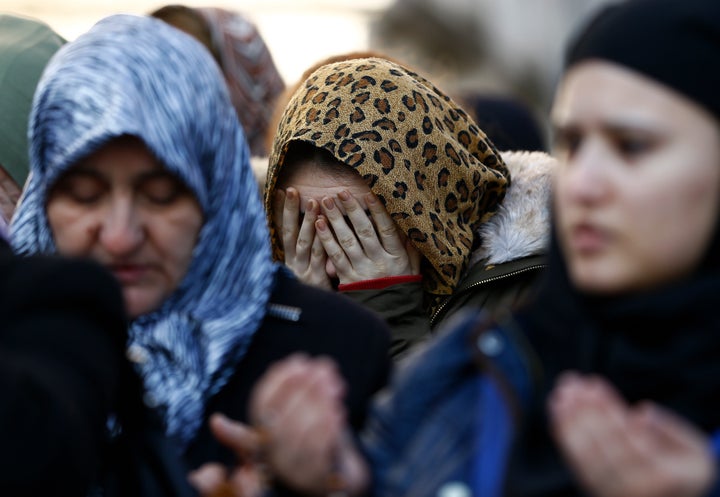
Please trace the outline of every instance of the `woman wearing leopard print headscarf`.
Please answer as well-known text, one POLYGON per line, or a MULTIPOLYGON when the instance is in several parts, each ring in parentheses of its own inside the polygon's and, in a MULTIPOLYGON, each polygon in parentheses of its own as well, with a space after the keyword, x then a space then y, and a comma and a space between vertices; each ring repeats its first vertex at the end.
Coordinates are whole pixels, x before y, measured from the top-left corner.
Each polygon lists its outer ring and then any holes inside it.
POLYGON ((383 58, 373 57, 334 62, 320 67, 302 83, 289 102, 279 124, 269 163, 265 195, 275 258, 284 261, 303 281, 340 291, 383 314, 394 331, 393 356, 400 357, 415 344, 425 340, 441 321, 455 310, 472 303, 494 310, 518 303, 544 265, 542 258, 549 228, 546 203, 553 160, 543 152, 500 154, 489 139, 454 101, 426 79, 407 68, 383 58))

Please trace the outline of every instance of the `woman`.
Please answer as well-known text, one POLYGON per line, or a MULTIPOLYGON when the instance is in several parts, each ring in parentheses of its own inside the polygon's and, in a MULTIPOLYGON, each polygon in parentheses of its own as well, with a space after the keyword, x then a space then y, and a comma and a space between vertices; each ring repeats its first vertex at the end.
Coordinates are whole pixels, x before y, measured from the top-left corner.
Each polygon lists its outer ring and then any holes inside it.
MULTIPOLYGON (((280 364, 259 386, 252 409, 259 421, 268 409, 283 417, 283 400, 272 393, 290 380, 309 408, 302 427, 289 422, 273 428, 269 438, 281 437, 290 446, 297 435, 310 439, 317 428, 337 434, 322 447, 311 447, 319 465, 299 475, 272 453, 267 455, 276 472, 308 491, 322 492, 332 467, 327 461, 345 461, 346 489, 360 491, 372 483, 376 495, 435 495, 447 489, 477 495, 547 496, 705 496, 718 475, 709 437, 720 429, 720 247, 720 72, 713 70, 720 51, 720 4, 701 0, 630 0, 604 10, 581 34, 571 48, 552 109, 559 162, 553 197, 554 226, 548 269, 536 296, 525 309, 496 322, 470 314, 398 375, 391 396, 379 400, 363 439, 363 454, 369 458, 366 471, 356 469, 362 460, 342 434, 342 424, 327 418, 342 396, 322 394, 330 388, 304 381, 325 366, 306 361, 289 369, 280 364), (411 418, 407 405, 426 409, 411 418)), ((328 385, 341 381, 326 374, 328 385)))
POLYGON ((448 316, 467 305, 479 305, 494 311, 520 302, 542 267, 549 221, 546 205, 553 160, 544 153, 500 153, 461 108, 425 78, 394 62, 378 57, 349 59, 320 66, 300 85, 287 105, 279 125, 270 158, 265 194, 275 258, 284 261, 302 280, 320 287, 337 289, 383 315, 393 329, 393 357, 402 357, 416 344, 421 342, 448 316))
POLYGON ((107 18, 65 47, 52 59, 37 89, 30 121, 32 175, 11 226, 13 246, 21 253, 55 253, 93 258, 108 268, 121 284, 126 309, 130 317, 128 352, 143 377, 146 403, 161 415, 167 435, 177 440, 191 468, 211 460, 226 462, 230 459, 211 435, 205 419, 216 410, 244 420, 249 389, 270 363, 294 351, 334 356, 349 384, 348 412, 352 424, 361 426, 368 397, 384 384, 389 366, 387 329, 376 317, 342 298, 302 285, 272 262, 262 203, 248 161, 248 149, 220 71, 208 52, 193 38, 154 18, 120 15, 107 18))
POLYGON ((267 153, 265 139, 271 124, 276 99, 280 96, 285 87, 282 77, 276 67, 270 51, 257 28, 247 17, 231 10, 214 7, 193 8, 178 4, 170 4, 155 10, 150 14, 193 36, 206 46, 220 66, 225 77, 232 101, 245 132, 252 156, 265 157, 267 153))
POLYGON ((0 14, 0 116, 0 201, 0 222, 4 227, 10 220, 29 171, 27 132, 32 96, 43 69, 52 55, 64 44, 65 40, 45 23, 35 19, 6 14, 0 14))

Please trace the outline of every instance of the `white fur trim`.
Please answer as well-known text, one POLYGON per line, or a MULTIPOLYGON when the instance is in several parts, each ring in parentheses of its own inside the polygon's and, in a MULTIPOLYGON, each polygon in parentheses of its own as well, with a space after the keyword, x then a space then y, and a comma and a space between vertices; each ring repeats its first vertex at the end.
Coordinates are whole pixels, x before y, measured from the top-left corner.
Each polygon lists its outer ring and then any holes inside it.
POLYGON ((500 154, 510 170, 512 182, 498 211, 490 220, 480 226, 477 233, 482 238, 482 244, 472 255, 471 266, 482 260, 486 264, 499 264, 527 256, 540 254, 546 252, 550 233, 550 198, 552 182, 552 174, 557 165, 557 160, 545 152, 507 151, 500 154))

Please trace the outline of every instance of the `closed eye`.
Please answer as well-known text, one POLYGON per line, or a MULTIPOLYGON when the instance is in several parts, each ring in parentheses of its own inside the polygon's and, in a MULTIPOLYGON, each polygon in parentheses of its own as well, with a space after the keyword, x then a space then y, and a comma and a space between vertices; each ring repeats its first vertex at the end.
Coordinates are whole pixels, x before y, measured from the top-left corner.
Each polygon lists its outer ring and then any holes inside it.
POLYGON ((88 171, 77 170, 79 171, 72 171, 59 179, 50 192, 50 196, 56 196, 61 195, 66 197, 74 202, 81 204, 91 204, 97 202, 107 190, 107 186, 101 177, 88 171))

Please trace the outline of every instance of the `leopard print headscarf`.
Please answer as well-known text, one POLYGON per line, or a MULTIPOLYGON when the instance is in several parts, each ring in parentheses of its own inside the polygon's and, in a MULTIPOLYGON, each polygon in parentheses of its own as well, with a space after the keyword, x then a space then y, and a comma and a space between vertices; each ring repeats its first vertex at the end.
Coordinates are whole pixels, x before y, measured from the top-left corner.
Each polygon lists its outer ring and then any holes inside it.
POLYGON ((466 268, 472 251, 476 228, 496 211, 510 183, 510 175, 497 150, 487 137, 458 105, 430 82, 407 68, 381 58, 363 58, 327 64, 313 72, 291 98, 280 121, 270 157, 264 198, 272 235, 273 252, 276 259, 283 260, 282 247, 272 221, 273 197, 278 176, 291 141, 301 140, 327 150, 337 159, 358 171, 382 202, 396 223, 426 259, 422 268, 424 287, 431 301, 453 292, 466 268))

